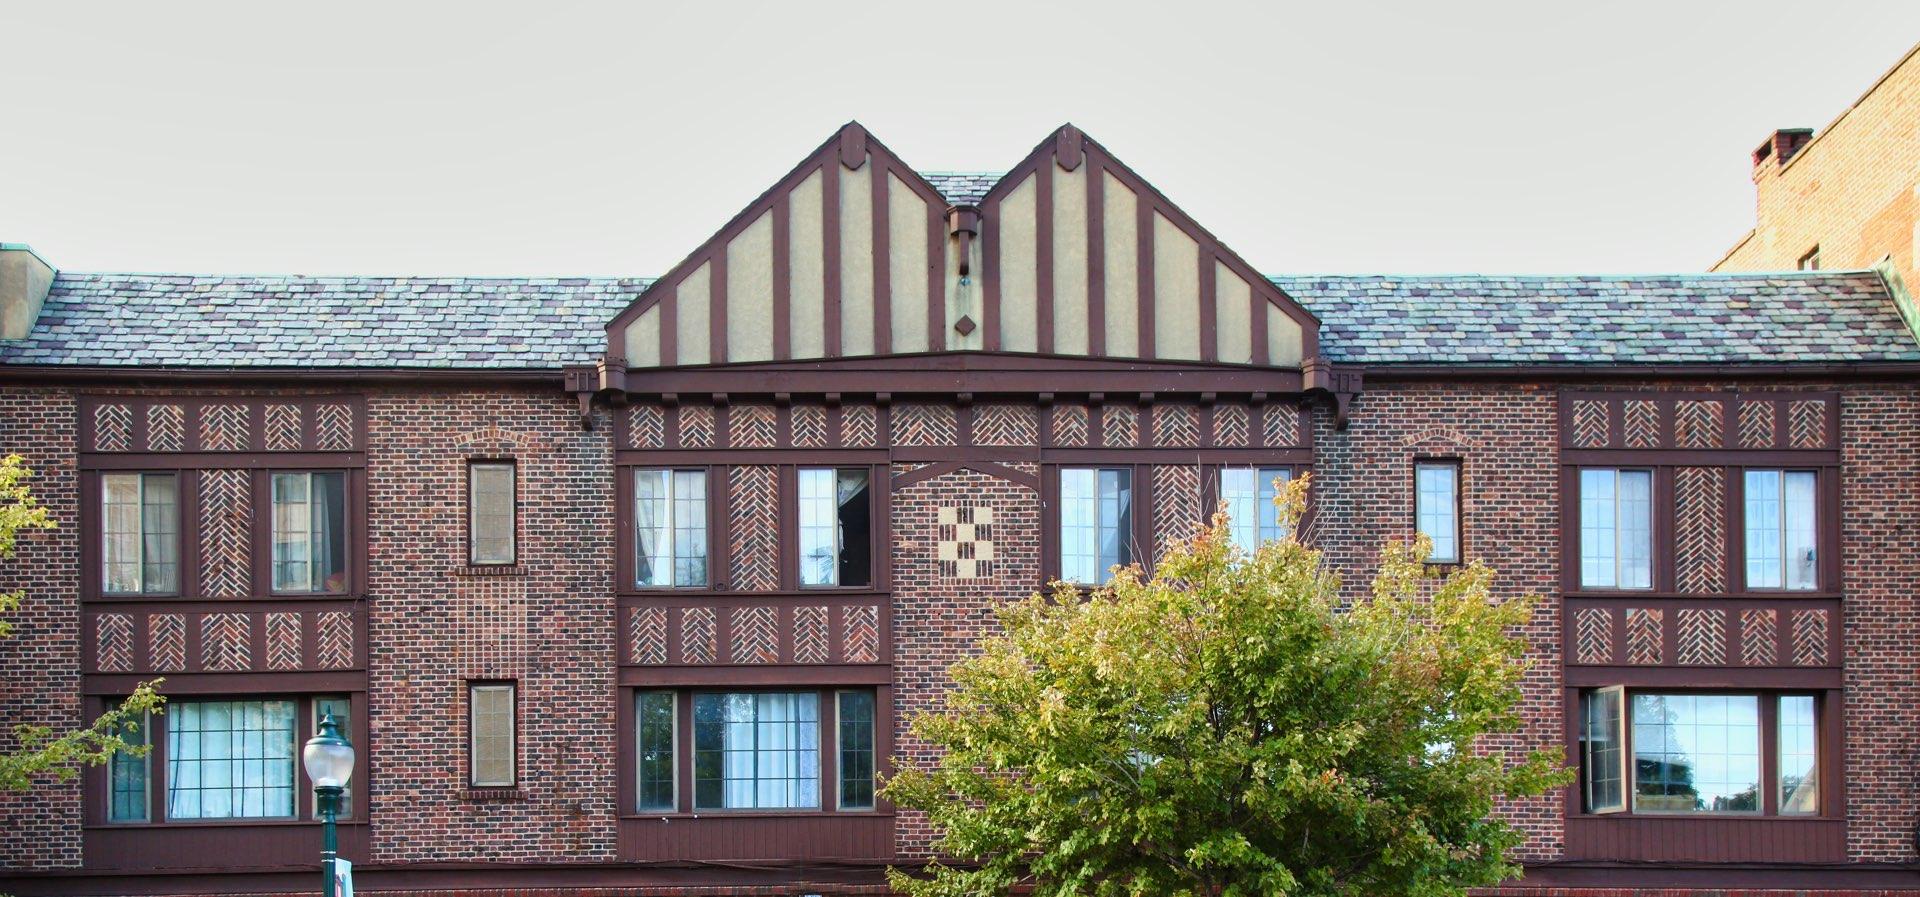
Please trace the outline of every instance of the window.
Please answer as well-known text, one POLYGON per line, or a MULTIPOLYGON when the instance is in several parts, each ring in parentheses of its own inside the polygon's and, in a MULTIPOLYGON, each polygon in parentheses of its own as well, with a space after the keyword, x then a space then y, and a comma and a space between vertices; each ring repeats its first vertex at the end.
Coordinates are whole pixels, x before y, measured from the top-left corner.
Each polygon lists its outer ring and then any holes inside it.
POLYGON ((1109 569, 1131 563, 1131 470, 1126 468, 1062 468, 1060 472, 1060 523, 1061 579, 1074 583, 1095 584, 1106 581, 1109 569))
POLYGON ((1220 471, 1220 497, 1230 517, 1230 536, 1235 545, 1250 552, 1265 542, 1284 538, 1287 534, 1274 501, 1283 484, 1291 479, 1291 470, 1284 468, 1226 467, 1220 471))
POLYGON ((469 685, 470 783, 473 787, 510 788, 516 785, 517 760, 516 756, 515 685, 510 682, 469 685))
POLYGON ((1798 259, 1796 266, 1797 270, 1819 270, 1821 265, 1820 254, 1820 247, 1816 245, 1798 259))
POLYGON ((641 692, 636 697, 635 713, 638 756, 636 783, 637 809, 642 812, 673 812, 677 807, 677 796, 675 754, 677 721, 676 696, 673 692, 641 692))
MULTIPOLYGON (((320 730, 320 723, 328 715, 332 716, 340 734, 350 742, 354 742, 350 699, 343 695, 313 697, 309 731, 317 734, 320 730)), ((343 791, 339 803, 339 817, 344 818, 351 816, 352 796, 351 781, 343 791)), ((313 819, 321 818, 317 804, 313 811, 313 819)), ((356 752, 365 750, 361 745, 355 745, 356 752)))
POLYGON ((346 591, 346 509, 345 474, 340 472, 285 472, 272 474, 271 497, 272 502, 273 590, 277 592, 337 593, 346 591))
POLYGON ((869 496, 869 471, 859 468, 802 468, 798 473, 799 526, 800 530, 800 585, 805 586, 865 586, 870 583, 871 551, 871 502, 869 496))
POLYGON ((634 517, 637 542, 636 585, 645 588, 680 587, 704 587, 708 585, 708 550, 706 472, 701 470, 639 469, 634 471, 634 517))
POLYGON ((820 740, 819 695, 809 692, 797 693, 754 693, 694 694, 694 809, 817 809, 820 805, 820 740))
MULTIPOLYGON (((109 763, 109 798, 108 821, 116 823, 145 822, 149 820, 151 753, 143 757, 116 751, 109 763)), ((150 734, 151 716, 144 715, 139 722, 126 724, 119 734, 130 746, 145 746, 151 744, 150 734)))
POLYGON ((1750 589, 1814 590, 1817 586, 1817 550, 1816 475, 1813 471, 1746 470, 1744 479, 1745 501, 1745 550, 1746 586, 1750 589))
POLYGON ((116 594, 171 593, 178 591, 178 497, 176 475, 169 473, 110 473, 102 475, 103 587, 106 592, 116 594))
POLYGON ((295 816, 296 778, 296 701, 285 699, 220 701, 173 701, 167 709, 166 768, 166 809, 168 819, 287 818, 295 816))
POLYGON ((1652 471, 1643 470, 1584 469, 1580 471, 1580 527, 1581 553, 1580 582, 1582 588, 1651 589, 1651 509, 1652 471))
POLYGON ((1580 744, 1584 808, 1590 814, 1629 811, 1638 814, 1754 814, 1807 815, 1819 813, 1817 700, 1809 694, 1628 692, 1616 687, 1584 693, 1580 744))
POLYGON ((874 694, 869 691, 844 691, 836 693, 838 726, 837 739, 839 797, 837 806, 843 810, 873 809, 874 805, 875 771, 874 764, 874 731, 875 727, 874 694))
POLYGON ((1431 563, 1457 563, 1461 561, 1459 523, 1459 463, 1450 461, 1422 461, 1415 464, 1416 522, 1419 531, 1431 540, 1432 546, 1427 561, 1431 563))
POLYGON ((475 565, 510 565, 516 562, 517 497, 516 488, 516 463, 511 461, 476 461, 469 464, 469 563, 475 565))

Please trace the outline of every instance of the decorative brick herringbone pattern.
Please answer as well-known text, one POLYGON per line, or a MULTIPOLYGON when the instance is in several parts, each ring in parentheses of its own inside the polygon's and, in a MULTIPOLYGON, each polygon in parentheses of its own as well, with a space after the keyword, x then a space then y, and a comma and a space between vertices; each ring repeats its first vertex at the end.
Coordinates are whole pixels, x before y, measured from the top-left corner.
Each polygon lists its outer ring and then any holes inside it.
POLYGON ((974 412, 973 437, 974 444, 996 446, 1036 446, 1038 439, 1037 415, 1031 405, 990 404, 978 407, 974 412))
POLYGON ((736 609, 730 616, 731 632, 730 647, 733 663, 777 663, 779 659, 779 634, 776 609, 770 606, 760 605, 736 609))
POLYGON ((771 448, 776 446, 778 440, 777 411, 772 405, 758 404, 746 404, 733 406, 728 413, 729 448, 771 448))
POLYGON ((1741 611, 1741 656, 1744 664, 1750 666, 1771 666, 1778 662, 1777 629, 1778 612, 1774 609, 1758 608, 1748 608, 1741 611))
POLYGON ((1062 404, 1052 408, 1052 439, 1055 444, 1064 447, 1086 447, 1088 443, 1089 425, 1089 410, 1087 406, 1078 404, 1062 404))
POLYGON ((356 444, 355 435, 354 409, 349 404, 320 404, 316 409, 316 448, 321 451, 349 451, 354 449, 356 444))
POLYGON ((714 447, 716 435, 715 411, 712 407, 701 405, 680 406, 677 411, 677 421, 679 442, 682 447, 691 448, 709 448, 714 447))
POLYGON ((1235 403, 1224 403, 1215 406, 1213 410, 1213 439, 1215 446, 1232 448, 1245 447, 1249 444, 1250 425, 1248 408, 1244 405, 1235 403))
POLYGON ((183 451, 185 447, 184 408, 176 404, 156 404, 147 406, 147 443, 149 451, 164 452, 183 451))
POLYGON ((1725 592, 1725 563, 1726 555, 1724 469, 1690 467, 1677 469, 1675 476, 1675 550, 1676 584, 1680 592, 1692 594, 1712 594, 1725 592))
POLYGON ((344 611, 320 612, 317 623, 316 664, 324 669, 348 669, 355 666, 355 634, 352 613, 344 611))
POLYGON ((1597 448, 1606 446, 1609 438, 1609 403, 1604 400, 1574 400, 1572 412, 1572 444, 1578 448, 1597 448))
POLYGON ((131 615, 122 613, 103 613, 96 618, 96 668, 101 672, 128 672, 133 670, 133 621, 131 615))
POLYGON ((1607 664, 1612 661, 1614 651, 1613 638, 1612 611, 1598 607, 1580 608, 1575 617, 1575 662, 1583 664, 1607 664))
POLYGON ((149 657, 154 670, 160 672, 182 671, 186 669, 186 622, 184 614, 165 613, 151 615, 148 620, 149 634, 149 657))
POLYGON ((201 618, 201 641, 202 667, 207 671, 236 672, 248 670, 252 664, 251 632, 250 617, 243 613, 210 613, 201 618))
POLYGON ((949 406, 921 403, 910 403, 897 406, 892 411, 892 439, 896 446, 950 446, 956 444, 957 430, 953 408, 949 406))
POLYGON ((1631 608, 1626 611, 1628 662, 1634 664, 1660 664, 1662 660, 1662 623, 1663 613, 1660 609, 1640 608, 1631 608))
POLYGON ((1136 406, 1128 405, 1105 405, 1102 410, 1102 437, 1104 445, 1110 447, 1135 447, 1139 442, 1139 412, 1136 406))
POLYGON ((1193 465, 1156 465, 1152 469, 1154 556, 1156 563, 1172 543, 1188 539, 1202 527, 1204 514, 1201 505, 1198 468, 1193 465))
POLYGON ((877 663, 880 658, 879 608, 874 605, 853 605, 846 608, 843 623, 843 652, 847 663, 877 663))
POLYGON ((1197 447, 1199 443, 1199 425, 1197 409, 1190 404, 1164 403, 1152 407, 1153 435, 1157 446, 1181 448, 1197 447))
POLYGON ((1818 449, 1827 447, 1827 401, 1817 400, 1797 400, 1789 403, 1789 429, 1790 445, 1797 449, 1818 449))
POLYGON ((1828 632, 1828 613, 1825 609, 1793 610, 1791 635, 1793 664, 1804 666, 1823 666, 1829 662, 1828 632))
POLYGON ((300 406, 291 404, 268 404, 265 410, 265 448, 270 451, 298 451, 302 446, 302 415, 300 406))
POLYGON ((793 639, 794 663, 827 663, 830 659, 829 609, 825 606, 802 606, 794 609, 794 624, 793 639))
POLYGON ((1301 418, 1298 406, 1287 403, 1266 404, 1262 410, 1262 433, 1264 446, 1274 448, 1296 446, 1302 444, 1301 429, 1301 418))
POLYGON ((1723 403, 1717 400, 1681 400, 1675 403, 1675 442, 1677 447, 1685 449, 1706 449, 1723 447, 1723 403))
POLYGON ((1676 661, 1683 665, 1720 665, 1726 662, 1726 634, 1725 611, 1714 609, 1680 609, 1677 613, 1676 661))
POLYGON ((734 466, 729 468, 728 493, 728 536, 731 585, 738 590, 767 591, 779 588, 779 501, 777 468, 772 466, 734 466))
POLYGON ((1771 401, 1759 400, 1745 400, 1740 403, 1739 418, 1740 443, 1742 448, 1755 449, 1771 448, 1775 440, 1775 422, 1774 405, 1771 401))
POLYGON ((668 660, 668 612, 662 607, 642 607, 631 609, 628 620, 628 634, 629 654, 633 662, 639 664, 665 664, 668 660))
POLYGON ((1624 441, 1627 448, 1658 448, 1661 444, 1661 432, 1659 408, 1657 401, 1634 399, 1624 402, 1623 419, 1624 441))
POLYGON ((877 446, 878 430, 876 407, 869 405, 850 405, 842 408, 840 424, 842 446, 852 448, 871 448, 877 446))
POLYGON ((654 449, 663 448, 665 444, 665 418, 663 409, 655 405, 640 404, 629 406, 627 413, 629 446, 636 449, 654 449))
POLYGON ((231 403, 215 403, 201 406, 199 424, 200 449, 207 451, 245 451, 249 442, 250 410, 247 405, 231 403))
POLYGON ((300 614, 291 612, 266 613, 266 648, 268 669, 277 670, 298 670, 302 665, 302 642, 300 614))
POLYGON ((200 506, 199 537, 201 572, 201 590, 207 598, 245 598, 251 593, 250 535, 252 519, 250 471, 241 469, 213 469, 199 471, 200 506))
POLYGON ((132 413, 128 404, 98 404, 94 409, 94 450, 105 452, 124 452, 132 449, 132 437, 131 433, 132 413))
POLYGON ((826 448, 830 446, 828 420, 826 409, 817 405, 799 405, 791 408, 790 415, 791 443, 795 448, 826 448))
POLYGON ((683 659, 685 663, 708 664, 715 663, 718 658, 718 641, 715 609, 709 607, 689 607, 682 610, 682 649, 683 659))

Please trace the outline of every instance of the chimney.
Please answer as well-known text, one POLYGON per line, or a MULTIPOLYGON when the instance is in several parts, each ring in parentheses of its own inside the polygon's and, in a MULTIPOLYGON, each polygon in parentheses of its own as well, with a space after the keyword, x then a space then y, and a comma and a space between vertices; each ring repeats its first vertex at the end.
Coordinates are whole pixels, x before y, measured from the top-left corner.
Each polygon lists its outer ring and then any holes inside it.
POLYGON ((0 339, 22 339, 27 337, 37 318, 55 275, 55 270, 26 245, 14 243, 0 243, 0 339))
POLYGON ((1804 128, 1778 130, 1752 153, 1753 174, 1757 178, 1766 168, 1766 163, 1771 162, 1775 168, 1786 165, 1795 154, 1813 138, 1813 130, 1804 128))

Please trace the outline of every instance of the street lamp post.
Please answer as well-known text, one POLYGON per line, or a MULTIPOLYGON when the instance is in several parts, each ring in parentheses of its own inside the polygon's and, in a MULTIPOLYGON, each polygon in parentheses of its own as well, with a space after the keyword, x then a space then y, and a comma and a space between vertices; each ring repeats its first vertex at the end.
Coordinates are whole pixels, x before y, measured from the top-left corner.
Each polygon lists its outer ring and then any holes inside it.
POLYGON ((322 862, 324 897, 335 897, 335 861, 337 853, 336 824, 340 800, 354 769, 354 752, 351 743, 341 734, 331 713, 326 713, 320 721, 317 734, 306 743, 303 753, 303 765, 313 784, 324 826, 322 862))

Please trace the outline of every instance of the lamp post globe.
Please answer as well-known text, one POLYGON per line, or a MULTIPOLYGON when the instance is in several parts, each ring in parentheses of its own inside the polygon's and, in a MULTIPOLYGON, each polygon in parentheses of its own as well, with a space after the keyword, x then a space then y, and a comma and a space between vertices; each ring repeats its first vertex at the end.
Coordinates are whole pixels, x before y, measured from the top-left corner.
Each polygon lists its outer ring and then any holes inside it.
POLYGON ((307 742, 303 751, 303 766, 314 787, 318 809, 323 819, 323 894, 327 897, 335 897, 334 861, 337 855, 337 840, 336 825, 341 797, 354 769, 355 758, 352 744, 341 734, 332 713, 326 713, 320 721, 316 735, 307 742))

